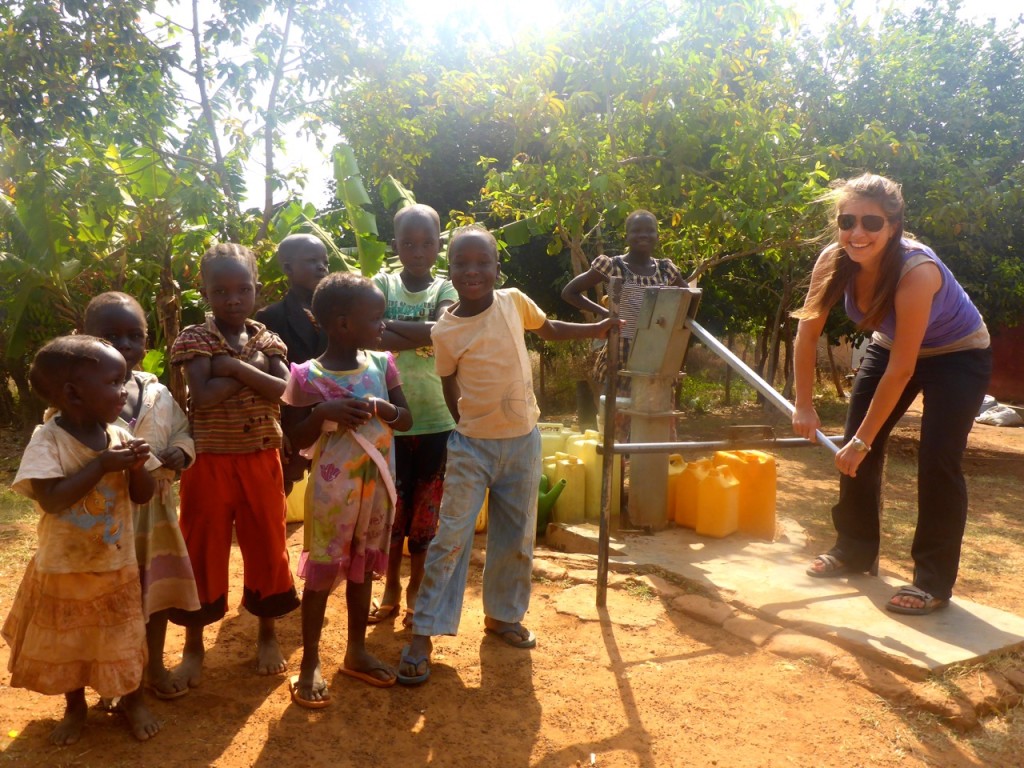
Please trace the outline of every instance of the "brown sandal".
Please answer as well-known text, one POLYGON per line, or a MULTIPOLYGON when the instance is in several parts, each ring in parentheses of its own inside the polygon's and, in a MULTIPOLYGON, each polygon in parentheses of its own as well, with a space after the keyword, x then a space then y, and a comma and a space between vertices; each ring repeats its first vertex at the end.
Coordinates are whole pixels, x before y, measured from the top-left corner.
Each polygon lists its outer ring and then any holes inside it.
POLYGON ((374 603, 368 615, 367 623, 372 625, 381 623, 396 616, 399 610, 399 606, 392 604, 382 604, 374 603))

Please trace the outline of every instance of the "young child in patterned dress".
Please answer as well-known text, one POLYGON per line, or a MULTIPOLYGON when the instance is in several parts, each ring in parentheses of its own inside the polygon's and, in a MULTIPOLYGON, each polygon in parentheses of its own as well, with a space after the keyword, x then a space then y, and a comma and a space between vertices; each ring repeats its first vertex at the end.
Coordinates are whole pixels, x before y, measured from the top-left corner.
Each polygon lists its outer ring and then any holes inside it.
POLYGON ((370 351, 380 345, 385 307, 384 296, 369 280, 346 272, 326 276, 314 292, 312 312, 329 339, 326 353, 303 364, 293 365, 283 401, 307 411, 292 432, 293 448, 306 451, 312 462, 305 506, 304 545, 298 572, 305 582, 302 600, 303 654, 299 674, 291 679, 292 701, 308 709, 327 706, 331 699, 320 666, 319 645, 328 596, 341 581, 346 581, 348 645, 340 673, 378 687, 389 687, 397 681, 395 671, 366 650, 365 638, 374 574, 386 570, 395 499, 393 476, 392 430, 408 430, 413 424, 391 353, 370 351))
POLYGON ((28 566, 1 634, 12 650, 9 659, 10 685, 49 695, 65 694, 66 712, 49 738, 60 747, 78 742, 87 718, 86 685, 107 698, 121 697, 121 707, 136 738, 145 740, 159 732, 160 724, 144 705, 141 688, 146 656, 146 636, 133 536, 131 504, 148 502, 156 486, 145 465, 151 454, 148 444, 115 425, 125 402, 125 360, 109 343, 85 335, 58 337, 37 352, 28 375, 34 390, 51 406, 29 441, 13 484, 13 490, 32 499, 39 513, 38 548, 28 566))
POLYGON ((84 332, 106 340, 125 358, 127 399, 116 424, 149 443, 152 454, 145 465, 156 481, 156 491, 150 502, 132 506, 135 544, 141 579, 143 615, 145 619, 148 651, 145 686, 158 699, 175 699, 188 693, 188 683, 171 675, 164 664, 164 647, 169 609, 198 610, 200 605, 192 567, 178 523, 177 506, 173 488, 178 472, 195 460, 195 451, 187 416, 174 400, 170 392, 153 374, 135 370, 146 352, 147 326, 144 310, 132 296, 118 292, 107 292, 92 298, 84 313, 84 332))

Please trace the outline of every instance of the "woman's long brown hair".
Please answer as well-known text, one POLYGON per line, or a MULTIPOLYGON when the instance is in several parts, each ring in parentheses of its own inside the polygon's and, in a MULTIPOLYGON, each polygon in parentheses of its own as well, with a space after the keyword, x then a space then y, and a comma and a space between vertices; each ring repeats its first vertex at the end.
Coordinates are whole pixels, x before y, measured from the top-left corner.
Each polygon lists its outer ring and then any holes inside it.
POLYGON ((859 268, 838 243, 837 216, 843 204, 853 198, 871 201, 880 206, 894 230, 884 249, 879 266, 879 278, 868 310, 858 328, 873 329, 878 327, 892 309, 901 271, 902 241, 904 234, 904 201, 899 184, 883 176, 872 174, 864 174, 855 178, 836 182, 822 200, 832 204, 832 215, 828 235, 833 242, 822 252, 823 266, 828 274, 808 295, 803 307, 791 314, 795 319, 808 319, 825 315, 843 295, 859 268))

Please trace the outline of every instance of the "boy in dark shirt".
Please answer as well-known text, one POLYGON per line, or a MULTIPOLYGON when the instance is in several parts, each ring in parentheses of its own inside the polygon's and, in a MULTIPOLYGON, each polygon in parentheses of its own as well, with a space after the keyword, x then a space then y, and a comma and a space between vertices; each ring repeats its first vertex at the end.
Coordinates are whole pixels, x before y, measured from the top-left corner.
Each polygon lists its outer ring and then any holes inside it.
POLYGON ((256 313, 256 319, 280 337, 288 347, 288 363, 302 363, 322 354, 326 347, 326 336, 317 329, 307 311, 310 307, 313 291, 328 271, 327 249, 317 237, 307 234, 288 235, 279 245, 276 256, 289 284, 289 290, 281 301, 269 305, 256 313))
MULTIPOLYGON (((313 293, 318 284, 328 273, 327 247, 316 237, 308 234, 294 234, 286 237, 279 244, 276 256, 289 284, 289 290, 281 301, 269 305, 256 313, 255 318, 280 337, 287 346, 287 359, 289 364, 299 364, 319 356, 326 348, 326 335, 315 326, 309 311, 313 293)), ((282 405, 282 426, 285 437, 285 450, 283 458, 283 468, 286 494, 290 492, 293 484, 302 479, 310 462, 291 451, 288 436, 293 414, 289 407, 282 405)))

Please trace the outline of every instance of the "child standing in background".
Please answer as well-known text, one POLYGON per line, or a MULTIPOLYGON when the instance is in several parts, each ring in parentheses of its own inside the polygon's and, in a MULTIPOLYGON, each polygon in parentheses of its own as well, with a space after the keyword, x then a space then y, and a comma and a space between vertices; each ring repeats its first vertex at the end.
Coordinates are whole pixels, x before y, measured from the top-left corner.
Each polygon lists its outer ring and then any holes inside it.
POLYGON ((395 616, 401 604, 401 570, 404 541, 407 537, 410 556, 410 575, 405 597, 407 609, 402 624, 410 626, 423 573, 427 548, 436 533, 443 485, 447 441, 455 424, 445 402, 440 379, 436 372, 430 334, 435 320, 456 300, 457 295, 450 281, 432 274, 440 249, 440 221, 435 209, 425 205, 414 205, 400 209, 395 216, 393 246, 403 267, 400 273, 379 273, 372 279, 386 299, 385 324, 382 347, 392 351, 416 425, 394 441, 397 503, 389 551, 387 574, 383 596, 370 612, 370 623, 375 624, 395 616))
POLYGON ((327 249, 323 242, 313 235, 300 233, 287 236, 278 245, 276 256, 289 285, 284 298, 259 310, 254 318, 280 337, 287 347, 287 359, 289 363, 302 363, 323 353, 327 342, 326 335, 316 327, 308 313, 311 308, 312 297, 317 285, 329 272, 327 249))
POLYGON ((499 271, 496 239, 480 227, 467 227, 454 234, 449 247, 449 273, 460 300, 437 321, 431 334, 446 401, 457 425, 448 442, 446 473, 438 533, 427 552, 424 580, 416 603, 412 642, 402 650, 398 679, 403 684, 424 683, 429 677, 433 635, 457 634, 477 514, 489 489, 487 545, 482 589, 486 632, 517 648, 533 648, 537 639, 522 623, 529 604, 539 478, 541 473, 541 440, 536 425, 540 413, 533 391, 531 366, 524 340, 524 330, 532 330, 545 341, 605 337, 613 324, 609 318, 595 324, 578 324, 549 320, 535 303, 516 289, 494 290, 499 271))
MULTIPOLYGON (((678 268, 669 258, 656 259, 653 255, 659 240, 657 220, 653 213, 640 209, 629 214, 625 223, 627 253, 612 257, 601 254, 594 259, 589 270, 570 281, 562 291, 562 298, 576 308, 593 313, 600 317, 608 317, 610 310, 586 297, 586 291, 617 276, 623 280, 618 314, 624 323, 619 339, 619 359, 621 367, 626 365, 631 345, 636 333, 638 317, 646 288, 661 286, 686 286, 686 282, 678 268)), ((593 375, 599 383, 607 378, 607 345, 598 352, 593 375)), ((618 439, 626 441, 628 433, 628 417, 616 414, 618 439)), ((629 397, 631 389, 629 378, 621 377, 616 383, 616 396, 629 397)))
POLYGON ((198 610, 200 606, 192 568, 184 540, 178 526, 177 506, 173 489, 177 473, 194 460, 195 452, 187 417, 164 386, 152 374, 134 370, 145 354, 147 335, 146 319, 142 308, 132 296, 118 292, 107 292, 94 297, 87 306, 84 315, 84 332, 109 342, 125 358, 127 399, 115 424, 149 443, 151 454, 145 465, 156 481, 156 491, 148 503, 133 506, 135 545, 141 580, 143 615, 145 619, 148 656, 144 685, 156 698, 173 699, 188 694, 187 682, 173 678, 164 665, 164 647, 169 609, 198 610))
POLYGON ((256 671, 263 675, 284 672, 286 665, 276 637, 275 619, 297 608, 299 603, 290 570, 286 542, 286 509, 280 452, 282 438, 278 403, 288 376, 285 347, 280 338, 251 318, 259 286, 254 252, 241 245, 226 243, 208 249, 200 261, 201 292, 212 310, 205 323, 184 328, 172 345, 171 364, 183 365, 190 396, 190 415, 197 456, 181 478, 181 526, 195 574, 201 607, 197 612, 172 611, 171 620, 187 627, 183 660, 175 675, 193 688, 200 683, 204 655, 203 628, 226 615, 230 553, 233 528, 244 559, 243 606, 259 620, 256 671))
POLYGON ((352 274, 338 272, 324 279, 314 293, 313 310, 318 323, 328 334, 328 347, 323 356, 293 367, 283 400, 305 412, 294 431, 295 446, 304 449, 315 444, 305 507, 304 546, 298 574, 306 581, 302 601, 303 655, 299 674, 290 681, 293 702, 307 708, 323 708, 331 699, 321 671, 319 645, 328 597, 340 581, 346 581, 348 643, 341 673, 376 687, 389 687, 395 683, 395 671, 368 652, 364 644, 374 575, 386 569, 395 495, 393 482, 392 429, 407 430, 413 421, 401 389, 398 373, 390 353, 367 351, 381 344, 385 299, 369 280, 352 274))
MULTIPOLYGON (((313 235, 301 233, 287 236, 278 245, 276 256, 289 285, 287 292, 282 300, 264 307, 256 313, 255 319, 281 338, 287 348, 287 360, 289 364, 302 363, 323 353, 326 347, 326 336, 314 323, 309 314, 314 290, 329 270, 327 249, 323 243, 313 235)), ((283 469, 286 494, 290 492, 293 484, 300 481, 309 467, 309 462, 290 449, 290 433, 295 414, 286 405, 282 410, 282 427, 285 439, 283 461, 283 469)))
POLYGON ((160 724, 144 705, 141 687, 146 656, 146 642, 138 569, 133 545, 131 503, 145 504, 153 494, 155 483, 144 466, 150 455, 149 445, 114 424, 125 402, 125 361, 115 349, 100 339, 85 335, 61 337, 46 344, 36 355, 28 374, 33 388, 51 407, 25 449, 12 489, 32 499, 40 515, 38 548, 28 566, 1 634, 10 647, 11 685, 50 695, 65 694, 65 714, 49 738, 58 747, 78 742, 87 718, 86 685, 106 698, 121 697, 121 707, 136 738, 145 740, 159 732, 160 724))

